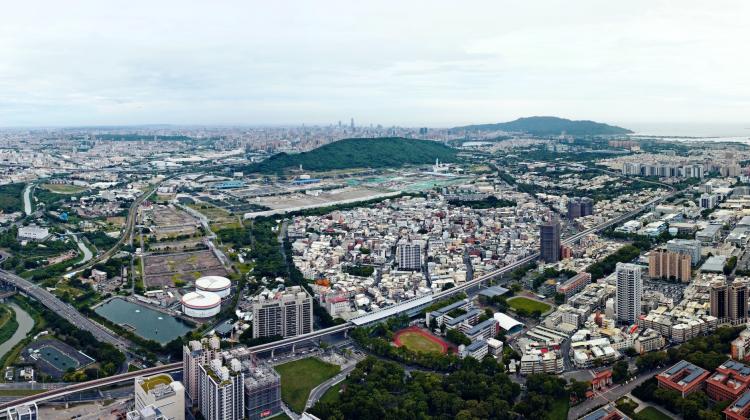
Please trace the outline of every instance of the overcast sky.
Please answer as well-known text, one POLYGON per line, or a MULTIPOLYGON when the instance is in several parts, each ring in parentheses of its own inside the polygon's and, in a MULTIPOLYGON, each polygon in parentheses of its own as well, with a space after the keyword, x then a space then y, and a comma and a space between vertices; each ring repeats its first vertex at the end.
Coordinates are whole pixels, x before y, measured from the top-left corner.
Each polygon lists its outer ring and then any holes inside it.
POLYGON ((353 117, 357 123, 442 126, 505 121, 529 115, 553 115, 628 125, 644 123, 710 123, 750 125, 750 1, 569 1, 345 1, 91 1, 8 1, 0 13, 0 126, 169 123, 178 124, 328 124, 353 117))

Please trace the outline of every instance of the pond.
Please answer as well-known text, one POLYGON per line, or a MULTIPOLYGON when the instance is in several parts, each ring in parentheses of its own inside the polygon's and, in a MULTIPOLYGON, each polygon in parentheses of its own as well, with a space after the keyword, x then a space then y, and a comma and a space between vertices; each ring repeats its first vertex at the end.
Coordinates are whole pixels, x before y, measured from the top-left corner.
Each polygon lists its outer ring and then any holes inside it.
POLYGON ((112 322, 132 330, 135 334, 146 339, 153 340, 163 344, 167 343, 191 330, 191 327, 186 324, 179 319, 139 304, 133 303, 120 298, 114 298, 95 309, 95 312, 112 322))

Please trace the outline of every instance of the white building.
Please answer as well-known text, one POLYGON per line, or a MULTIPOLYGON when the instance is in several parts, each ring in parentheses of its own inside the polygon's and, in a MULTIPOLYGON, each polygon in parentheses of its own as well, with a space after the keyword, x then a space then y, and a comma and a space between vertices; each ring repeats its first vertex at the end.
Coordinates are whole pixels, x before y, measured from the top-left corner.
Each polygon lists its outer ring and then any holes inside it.
POLYGON ((253 298, 252 304, 253 320, 253 338, 278 336, 285 337, 291 337, 312 332, 313 328, 312 299, 308 293, 299 286, 294 286, 275 294, 263 293, 253 298))
POLYGON ((183 346, 183 380, 187 397, 189 399, 188 403, 190 406, 200 404, 200 366, 207 364, 211 360, 215 359, 220 351, 220 341, 218 337, 214 336, 210 338, 204 338, 200 341, 193 340, 189 342, 187 346, 183 346))
POLYGON ((616 320, 621 323, 630 324, 634 324, 641 313, 641 304, 643 288, 642 275, 642 269, 640 265, 625 263, 618 263, 616 267, 616 320))
POLYGON ((17 240, 25 240, 44 241, 50 236, 48 227, 46 228, 34 225, 30 225, 28 226, 23 226, 18 228, 17 235, 17 240))
POLYGON ((407 241, 406 239, 402 239, 397 246, 396 256, 398 263, 398 268, 401 270, 420 270, 422 263, 422 253, 423 245, 421 241, 407 241))
POLYGON ((241 362, 236 359, 231 359, 228 367, 223 365, 221 359, 215 359, 210 361, 208 365, 199 366, 201 398, 200 410, 206 420, 239 420, 245 418, 244 395, 244 379, 241 362))
POLYGON ((147 377, 137 377, 134 384, 135 406, 135 411, 141 411, 146 407, 151 406, 158 409, 165 418, 171 420, 184 420, 185 416, 185 389, 182 383, 178 381, 173 381, 169 375, 163 374, 147 377))

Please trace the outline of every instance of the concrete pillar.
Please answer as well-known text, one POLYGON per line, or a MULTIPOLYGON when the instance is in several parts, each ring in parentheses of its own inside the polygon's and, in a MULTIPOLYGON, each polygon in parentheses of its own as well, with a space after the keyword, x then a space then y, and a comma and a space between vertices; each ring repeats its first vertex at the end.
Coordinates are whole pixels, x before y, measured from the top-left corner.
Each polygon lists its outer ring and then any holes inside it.
POLYGON ((292 348, 292 354, 296 353, 295 352, 296 347, 296 343, 293 343, 292 348))
POLYGON ((274 355, 274 349, 271 349, 271 356, 273 359, 274 355))
POLYGON ((344 338, 348 338, 348 330, 344 330, 344 338))

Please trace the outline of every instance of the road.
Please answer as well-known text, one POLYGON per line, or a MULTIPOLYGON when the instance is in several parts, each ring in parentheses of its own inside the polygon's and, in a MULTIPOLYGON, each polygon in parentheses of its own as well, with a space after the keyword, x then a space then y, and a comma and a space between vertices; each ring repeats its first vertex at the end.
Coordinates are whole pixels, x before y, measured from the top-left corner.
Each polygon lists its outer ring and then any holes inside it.
POLYGON ((182 362, 170 364, 112 376, 107 378, 78 383, 47 391, 38 394, 20 398, 11 402, 6 402, 0 403, 0 411, 4 411, 8 408, 24 404, 54 399, 68 395, 134 379, 139 376, 177 371, 182 369, 182 362))
POLYGON ((0 280, 12 284, 25 293, 38 301, 50 310, 68 321, 76 327, 82 330, 91 332, 97 340, 111 344, 122 350, 127 350, 131 346, 130 342, 118 336, 109 330, 99 324, 92 321, 80 313, 70 305, 63 302, 54 295, 45 289, 31 282, 5 270, 0 270, 0 280))
POLYGON ((305 407, 306 409, 311 407, 332 387, 343 381, 347 377, 350 372, 356 368, 356 362, 347 365, 335 376, 322 383, 313 389, 310 394, 305 407))
POLYGON ((568 413, 568 419, 577 419, 598 407, 602 406, 610 402, 613 402, 632 391, 636 387, 657 374, 669 368, 665 367, 660 369, 656 370, 640 375, 630 382, 623 385, 616 385, 602 392, 597 392, 595 396, 575 406, 571 407, 568 413))

